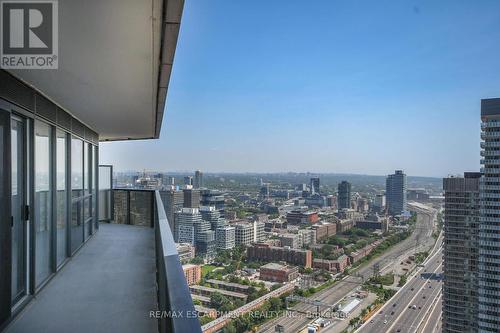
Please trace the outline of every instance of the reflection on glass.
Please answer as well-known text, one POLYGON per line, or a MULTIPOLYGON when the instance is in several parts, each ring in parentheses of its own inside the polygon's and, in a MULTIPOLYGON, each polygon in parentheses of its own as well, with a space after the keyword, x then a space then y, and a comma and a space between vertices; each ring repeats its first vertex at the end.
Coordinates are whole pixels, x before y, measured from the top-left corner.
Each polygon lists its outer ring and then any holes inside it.
POLYGON ((83 220, 82 208, 83 186, 83 141, 72 136, 71 143, 71 189, 72 193, 71 230, 71 249, 73 253, 83 242, 83 220))
POLYGON ((92 166, 91 164, 92 174, 92 208, 91 215, 93 216, 94 226, 94 233, 97 226, 96 205, 97 197, 96 193, 97 189, 97 180, 96 176, 97 160, 97 148, 96 146, 92 146, 92 166))
MULTIPOLYGON (((86 142, 84 142, 84 192, 85 196, 90 194, 89 189, 91 178, 90 180, 89 167, 89 151, 90 145, 86 142)), ((90 216, 90 198, 86 197, 84 200, 84 206, 83 210, 84 216, 84 230, 85 240, 90 234, 90 224, 89 220, 90 216)))
POLYGON ((35 273, 35 280, 37 287, 48 277, 51 272, 51 243, 52 239, 51 234, 51 208, 52 208, 50 176, 51 165, 51 134, 52 128, 47 124, 36 121, 35 124, 35 216, 35 242, 36 246, 35 273))
POLYGON ((66 193, 67 195, 66 185, 67 167, 66 158, 67 154, 66 147, 66 133, 60 130, 57 130, 56 147, 56 186, 57 190, 56 197, 57 203, 56 201, 57 209, 56 213, 57 231, 57 265, 59 266, 63 262, 67 255, 66 248, 67 237, 66 228, 67 216, 66 208, 67 200, 66 193))
MULTIPOLYGON (((12 182, 11 187, 12 195, 11 199, 13 224, 12 229, 12 274, 11 285, 12 289, 11 298, 13 304, 25 294, 25 241, 24 237, 25 231, 25 223, 22 214, 22 210, 24 205, 23 176, 24 161, 23 154, 24 141, 23 132, 23 122, 16 120, 12 120, 11 129, 11 144, 12 182)), ((4 130, 6 128, 2 127, 0 129, 4 130)), ((4 136, 0 135, 0 140, 4 136)), ((4 143, 2 141, 2 148, 4 143)))

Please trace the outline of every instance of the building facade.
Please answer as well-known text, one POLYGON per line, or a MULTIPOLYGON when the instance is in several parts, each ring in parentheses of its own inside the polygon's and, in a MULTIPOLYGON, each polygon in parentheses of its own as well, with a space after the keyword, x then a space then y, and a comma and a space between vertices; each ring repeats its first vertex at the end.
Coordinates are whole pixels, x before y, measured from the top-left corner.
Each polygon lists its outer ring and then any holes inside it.
POLYGON ((298 267, 282 265, 275 263, 269 263, 260 267, 260 279, 262 280, 282 283, 289 282, 296 279, 299 275, 299 271, 298 267))
POLYGON ((234 248, 236 244, 235 237, 235 227, 229 226, 225 226, 216 229, 216 237, 217 249, 226 250, 228 250, 234 248))
POLYGON ((478 242, 479 220, 479 193, 480 173, 465 173, 463 177, 452 177, 443 179, 443 186, 445 198, 444 227, 444 273, 445 277, 443 286, 442 309, 443 332, 477 332, 477 306, 478 242))
POLYGON ((235 228, 235 239, 236 245, 250 245, 253 241, 254 243, 254 227, 252 224, 248 223, 236 223, 233 225, 235 228))
POLYGON ((351 183, 350 183, 346 181, 343 181, 338 184, 338 197, 337 202, 339 210, 340 209, 350 209, 351 207, 351 183))
POLYGON ((193 186, 195 189, 199 189, 204 187, 203 177, 203 173, 199 170, 195 171, 195 176, 193 186))
POLYGON ((481 145, 483 179, 480 185, 480 208, 479 241, 478 282, 478 332, 500 332, 500 190, 500 98, 481 100, 482 140, 481 145))
POLYGON ((199 190, 189 189, 185 189, 183 190, 184 198, 183 207, 186 208, 199 208, 200 204, 200 198, 201 198, 199 190))
POLYGON ((311 195, 312 194, 320 194, 320 178, 318 177, 312 177, 310 180, 311 195))
POLYGON ((188 285, 195 285, 199 283, 200 283, 202 274, 201 273, 201 267, 198 265, 191 264, 187 264, 182 266, 186 280, 188 285))
POLYGON ((394 174, 388 175, 386 181, 386 199, 387 209, 390 215, 397 215, 401 214, 407 210, 407 183, 406 174, 401 170, 396 170, 394 174))

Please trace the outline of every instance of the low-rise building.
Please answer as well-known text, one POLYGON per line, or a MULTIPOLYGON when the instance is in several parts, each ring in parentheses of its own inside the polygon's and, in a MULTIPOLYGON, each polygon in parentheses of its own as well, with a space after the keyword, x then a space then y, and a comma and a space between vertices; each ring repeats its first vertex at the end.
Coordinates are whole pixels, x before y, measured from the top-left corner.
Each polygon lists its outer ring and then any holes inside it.
POLYGON ((287 220, 288 224, 296 225, 303 224, 312 224, 318 222, 319 219, 318 214, 319 213, 312 211, 294 210, 287 213, 287 220))
POLYGON ((214 293, 219 293, 230 298, 242 300, 244 302, 246 302, 248 296, 246 294, 230 291, 208 287, 203 286, 199 285, 192 285, 189 287, 192 294, 195 294, 207 297, 209 297, 214 293))
POLYGON ((247 257, 249 260, 266 261, 283 261, 295 265, 299 265, 308 268, 312 267, 312 252, 309 250, 305 250, 295 249, 287 247, 279 247, 271 246, 268 244, 263 243, 259 243, 251 246, 247 249, 247 257))
POLYGON ((299 274, 298 267, 293 267, 285 265, 281 265, 276 263, 269 263, 260 267, 260 279, 262 280, 282 283, 291 281, 297 278, 299 274))
POLYGON ((315 231, 316 237, 316 242, 318 242, 325 238, 335 235, 337 232, 337 224, 333 223, 320 222, 312 226, 311 229, 315 231))
POLYGON ((303 246, 316 244, 316 231, 312 229, 302 229, 298 231, 299 235, 301 235, 302 239, 302 244, 303 246))
POLYGON ((198 284, 201 280, 201 265, 187 264, 182 266, 186 280, 188 285, 193 285, 198 284))
POLYGON ((230 291, 238 292, 248 294, 248 291, 250 287, 249 285, 246 285, 219 280, 211 279, 210 279, 205 282, 207 282, 214 287, 218 289, 222 289, 230 291))
POLYGON ((345 269, 349 264, 349 259, 347 255, 341 255, 340 257, 335 260, 334 261, 336 266, 337 272, 343 272, 345 269))
POLYGON ((302 235, 298 234, 287 233, 279 235, 280 242, 283 247, 287 246, 291 248, 302 248, 303 243, 302 239, 302 235))
POLYGON ((337 272, 337 264, 335 260, 320 259, 316 258, 317 259, 313 259, 313 268, 326 270, 330 272, 337 272))
POLYGON ((212 308, 208 308, 200 305, 194 305, 195 311, 196 311, 198 316, 200 317, 205 316, 207 316, 214 319, 217 318, 217 310, 212 308))

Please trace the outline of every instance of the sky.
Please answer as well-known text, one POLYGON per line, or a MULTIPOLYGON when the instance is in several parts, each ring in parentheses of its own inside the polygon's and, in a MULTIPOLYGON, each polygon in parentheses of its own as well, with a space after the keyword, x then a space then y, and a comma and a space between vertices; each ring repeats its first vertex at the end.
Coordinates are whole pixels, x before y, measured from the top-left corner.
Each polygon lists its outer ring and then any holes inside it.
POLYGON ((384 175, 403 168, 408 175, 441 177, 479 169, 480 115, 480 98, 500 97, 500 1, 476 1, 454 0, 431 1, 279 0, 186 0, 169 88, 160 139, 129 142, 101 143, 100 148, 100 163, 114 165, 116 170, 189 171, 200 169, 206 172, 287 172, 350 173, 384 175))

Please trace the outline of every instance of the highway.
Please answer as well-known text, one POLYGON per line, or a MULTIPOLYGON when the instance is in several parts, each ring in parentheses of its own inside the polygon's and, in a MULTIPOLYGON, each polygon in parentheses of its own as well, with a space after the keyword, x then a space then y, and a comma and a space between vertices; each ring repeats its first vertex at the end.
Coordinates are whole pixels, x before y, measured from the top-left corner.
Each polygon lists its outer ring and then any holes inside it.
POLYGON ((440 301, 441 291, 441 281, 436 278, 436 274, 442 274, 442 257, 441 238, 440 238, 435 249, 423 267, 418 273, 408 280, 407 284, 401 289, 366 323, 362 327, 355 332, 360 333, 369 333, 402 332, 408 333, 435 332, 438 328, 438 322, 440 321, 441 305, 440 301))
MULTIPOLYGON (((338 282, 331 287, 314 295, 309 299, 316 300, 333 305, 341 301, 344 297, 355 291, 363 283, 363 279, 368 279, 373 274, 373 267, 377 262, 380 266, 381 272, 393 271, 395 263, 399 264, 403 258, 405 259, 410 255, 423 250, 428 250, 434 245, 434 240, 432 237, 432 232, 436 215, 436 211, 425 207, 415 207, 418 214, 415 231, 405 240, 397 244, 377 258, 359 268, 350 276, 338 282)), ((275 332, 275 325, 283 325, 285 333, 299 332, 303 328, 312 320, 302 313, 316 313, 316 306, 299 303, 292 308, 293 317, 287 316, 283 316, 272 320, 262 325, 257 332, 275 332)), ((328 309, 320 309, 324 312, 328 309)))

